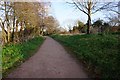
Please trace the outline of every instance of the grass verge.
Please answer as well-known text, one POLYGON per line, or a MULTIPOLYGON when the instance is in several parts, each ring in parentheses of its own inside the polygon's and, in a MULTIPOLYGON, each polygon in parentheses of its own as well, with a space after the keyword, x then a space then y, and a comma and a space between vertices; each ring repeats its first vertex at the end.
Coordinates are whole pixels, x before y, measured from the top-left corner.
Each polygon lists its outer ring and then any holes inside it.
POLYGON ((119 78, 120 72, 120 51, 119 34, 114 35, 110 34, 112 35, 104 35, 100 34, 100 35, 91 34, 89 35, 75 35, 71 36, 67 35, 66 36, 64 35, 62 36, 58 35, 54 35, 50 36, 52 37, 56 40, 60 42, 64 45, 68 47, 73 53, 74 54, 75 54, 78 59, 85 64, 86 70, 90 72, 90 73, 94 75, 90 75, 93 77, 102 78, 119 78))
POLYGON ((36 37, 32 39, 27 41, 28 42, 24 42, 20 44, 11 44, 3 46, 2 53, 2 71, 3 77, 6 77, 8 73, 9 73, 18 66, 22 63, 27 59, 33 55, 37 50, 43 42, 44 40, 44 38, 42 37, 36 37))

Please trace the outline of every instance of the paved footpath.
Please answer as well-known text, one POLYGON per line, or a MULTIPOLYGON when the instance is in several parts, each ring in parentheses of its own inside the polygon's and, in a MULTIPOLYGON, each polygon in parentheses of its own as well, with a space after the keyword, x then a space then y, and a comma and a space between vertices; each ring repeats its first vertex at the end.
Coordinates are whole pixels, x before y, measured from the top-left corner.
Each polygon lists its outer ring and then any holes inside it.
POLYGON ((57 42, 51 38, 47 36, 45 41, 36 54, 30 58, 15 70, 7 76, 9 77, 7 78, 86 78, 88 77, 84 71, 83 70, 82 66, 79 64, 78 64, 77 60, 73 58, 70 54, 68 54, 62 46, 57 42))

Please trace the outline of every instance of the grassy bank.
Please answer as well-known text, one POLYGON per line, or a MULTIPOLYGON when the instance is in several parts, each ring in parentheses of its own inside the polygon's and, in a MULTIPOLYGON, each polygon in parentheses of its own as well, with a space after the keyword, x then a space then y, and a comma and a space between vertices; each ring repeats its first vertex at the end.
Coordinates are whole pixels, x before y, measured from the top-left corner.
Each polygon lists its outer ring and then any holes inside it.
POLYGON ((120 72, 120 54, 119 50, 120 48, 120 44, 118 38, 119 34, 109 35, 96 35, 90 34, 92 35, 76 35, 70 36, 66 35, 68 36, 53 35, 52 37, 66 46, 74 53, 72 54, 75 54, 78 59, 85 64, 86 70, 88 70, 91 74, 95 74, 90 76, 104 78, 119 78, 120 72))
POLYGON ((2 52, 2 70, 3 76, 7 76, 5 75, 7 74, 13 69, 17 66, 19 65, 34 54, 38 48, 42 43, 44 41, 43 37, 38 37, 34 38, 30 40, 29 40, 26 42, 19 44, 10 44, 3 47, 2 52))

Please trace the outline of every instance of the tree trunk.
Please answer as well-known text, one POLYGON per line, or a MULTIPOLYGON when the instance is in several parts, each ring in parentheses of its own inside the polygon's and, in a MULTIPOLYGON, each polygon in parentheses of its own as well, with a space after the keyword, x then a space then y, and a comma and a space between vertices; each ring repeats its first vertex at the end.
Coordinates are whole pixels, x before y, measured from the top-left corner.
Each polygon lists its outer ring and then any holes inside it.
POLYGON ((19 41, 22 42, 24 41, 24 30, 23 32, 25 22, 20 21, 22 22, 20 23, 21 27, 19 33, 19 41))
POLYGON ((11 33, 10 24, 8 16, 7 7, 7 2, 4 2, 5 10, 5 18, 7 26, 7 35, 6 36, 8 41, 7 42, 8 44, 11 40, 11 33))
POLYGON ((8 31, 8 43, 11 42, 11 35, 10 26, 7 31, 8 31))
POLYGON ((16 23, 15 28, 16 26, 15 30, 15 34, 16 42, 19 42, 19 36, 18 29, 18 25, 19 21, 17 20, 16 19, 16 23))
POLYGON ((90 34, 90 30, 91 22, 91 17, 92 16, 88 15, 88 19, 87 26, 87 34, 90 34))
POLYGON ((15 30, 15 17, 14 15, 13 24, 13 29, 11 41, 13 42, 14 40, 14 34, 15 36, 14 32, 15 34, 14 28, 15 30))
POLYGON ((88 23, 87 27, 88 25, 87 30, 87 34, 90 34, 90 30, 91 22, 91 10, 92 4, 91 0, 89 0, 88 3, 88 21, 87 25, 88 23))
POLYGON ((1 26, 2 28, 2 32, 3 44, 7 43, 8 42, 7 33, 7 32, 4 28, 4 24, 3 22, 1 26))

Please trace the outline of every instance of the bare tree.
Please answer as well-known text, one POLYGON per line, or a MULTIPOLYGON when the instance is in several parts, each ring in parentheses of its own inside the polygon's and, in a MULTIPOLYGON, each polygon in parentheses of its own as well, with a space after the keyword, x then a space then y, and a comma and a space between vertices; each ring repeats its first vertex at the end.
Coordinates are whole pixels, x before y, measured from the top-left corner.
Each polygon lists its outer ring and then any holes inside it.
POLYGON ((108 17, 105 17, 109 20, 109 24, 113 27, 114 27, 120 24, 120 20, 118 16, 114 14, 115 15, 110 15, 112 14, 106 16, 108 17))
POLYGON ((106 10, 109 11, 109 16, 107 13, 106 18, 108 19, 111 26, 115 26, 120 25, 120 0, 119 2, 115 2, 110 5, 112 6, 108 6, 110 7, 106 10))
POLYGON ((75 8, 81 11, 87 15, 88 16, 87 27, 87 34, 91 33, 90 32, 91 20, 91 15, 96 13, 96 12, 100 11, 104 9, 107 9, 109 7, 107 6, 111 4, 111 2, 102 3, 98 3, 97 0, 72 0, 72 2, 67 2, 70 4, 74 5, 75 8))

